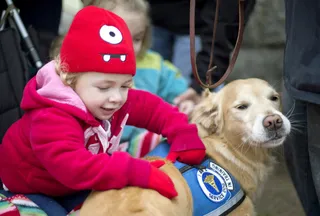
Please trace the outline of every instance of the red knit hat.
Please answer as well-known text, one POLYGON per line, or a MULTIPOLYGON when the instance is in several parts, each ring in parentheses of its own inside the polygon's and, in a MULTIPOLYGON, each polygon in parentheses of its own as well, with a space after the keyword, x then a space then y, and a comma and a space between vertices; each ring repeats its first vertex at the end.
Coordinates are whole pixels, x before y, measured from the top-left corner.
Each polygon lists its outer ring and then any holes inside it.
POLYGON ((86 6, 76 14, 68 32, 62 44, 60 54, 61 60, 67 67, 67 72, 98 72, 109 73, 128 74, 135 75, 136 69, 136 64, 132 40, 129 29, 123 19, 111 12, 107 10, 93 6, 86 6))

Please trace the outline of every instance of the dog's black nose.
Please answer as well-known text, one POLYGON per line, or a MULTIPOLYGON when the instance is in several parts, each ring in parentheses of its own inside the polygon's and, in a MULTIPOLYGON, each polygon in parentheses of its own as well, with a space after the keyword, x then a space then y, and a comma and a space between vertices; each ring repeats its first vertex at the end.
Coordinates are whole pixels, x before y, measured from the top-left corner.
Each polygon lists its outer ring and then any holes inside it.
POLYGON ((281 128, 283 123, 283 121, 279 114, 272 114, 274 115, 269 115, 265 117, 263 121, 263 125, 266 129, 271 130, 276 130, 281 128))

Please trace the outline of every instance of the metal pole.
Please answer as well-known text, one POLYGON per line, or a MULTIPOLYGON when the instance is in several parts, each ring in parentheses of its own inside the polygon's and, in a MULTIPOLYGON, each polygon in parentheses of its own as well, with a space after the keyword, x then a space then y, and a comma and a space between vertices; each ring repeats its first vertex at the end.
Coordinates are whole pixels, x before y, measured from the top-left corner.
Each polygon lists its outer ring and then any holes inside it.
POLYGON ((13 4, 13 1, 11 0, 6 0, 8 7, 12 6, 12 8, 10 11, 21 35, 27 47, 36 66, 39 70, 42 67, 43 63, 42 63, 38 54, 35 48, 23 23, 18 13, 13 4))

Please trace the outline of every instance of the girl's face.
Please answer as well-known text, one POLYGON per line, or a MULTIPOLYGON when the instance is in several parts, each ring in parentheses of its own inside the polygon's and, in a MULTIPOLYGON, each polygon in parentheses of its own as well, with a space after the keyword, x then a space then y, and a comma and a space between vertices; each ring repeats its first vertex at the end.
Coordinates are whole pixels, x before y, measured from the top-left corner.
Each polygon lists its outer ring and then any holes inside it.
POLYGON ((74 89, 94 117, 100 120, 106 120, 110 119, 115 112, 120 109, 125 102, 126 102, 129 88, 132 86, 132 75, 126 74, 110 74, 94 72, 85 73, 80 76, 77 81, 74 89))
POLYGON ((132 11, 129 11, 122 8, 124 7, 119 6, 114 9, 113 12, 122 18, 126 23, 130 31, 132 37, 135 54, 137 56, 141 50, 146 29, 146 25, 147 25, 145 14, 132 11))

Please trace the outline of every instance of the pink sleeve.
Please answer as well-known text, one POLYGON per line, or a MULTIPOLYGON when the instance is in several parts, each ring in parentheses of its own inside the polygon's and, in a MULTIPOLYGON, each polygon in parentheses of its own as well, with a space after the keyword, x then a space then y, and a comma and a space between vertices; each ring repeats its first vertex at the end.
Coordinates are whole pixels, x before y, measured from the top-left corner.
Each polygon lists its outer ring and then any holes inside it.
POLYGON ((169 143, 171 144, 171 151, 181 151, 193 149, 205 149, 203 144, 198 135, 196 125, 188 123, 188 118, 184 113, 179 112, 177 108, 169 104, 159 97, 146 91, 130 89, 128 97, 127 106, 129 106, 129 115, 128 124, 138 127, 143 128, 155 133, 160 134, 167 138, 169 143))
POLYGON ((115 189, 122 188, 129 184, 135 183, 138 186, 146 187, 151 168, 149 163, 145 161, 132 158, 128 153, 122 152, 115 152, 111 157, 107 154, 102 154, 94 155, 85 149, 83 129, 77 120, 68 114, 55 108, 49 108, 39 112, 33 119, 31 127, 31 140, 32 148, 37 157, 48 172, 60 182, 66 186, 75 190, 82 190, 87 189, 100 190, 115 189), (135 175, 140 176, 139 179, 136 179, 131 169, 141 172, 135 175))

